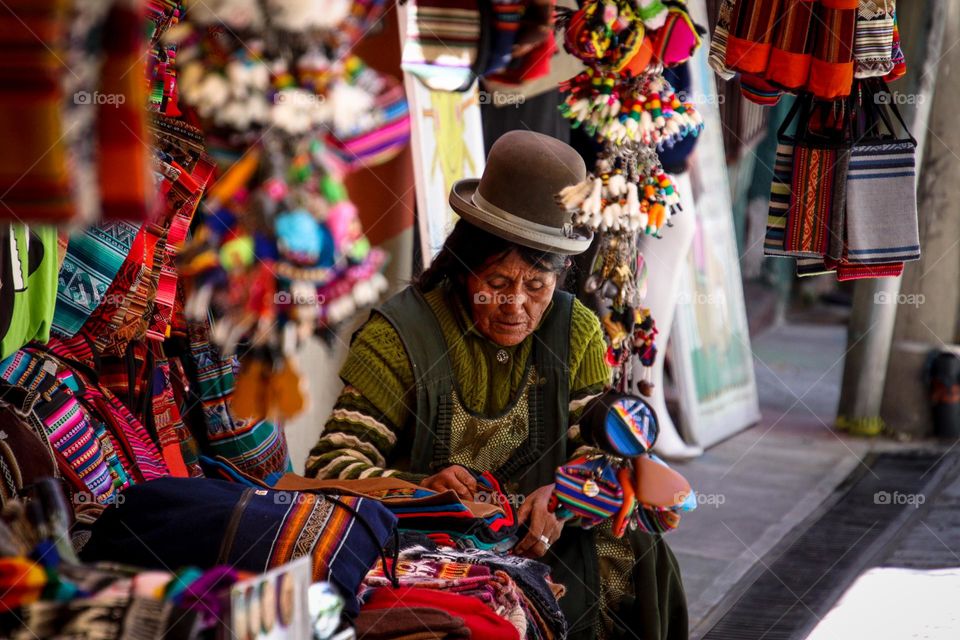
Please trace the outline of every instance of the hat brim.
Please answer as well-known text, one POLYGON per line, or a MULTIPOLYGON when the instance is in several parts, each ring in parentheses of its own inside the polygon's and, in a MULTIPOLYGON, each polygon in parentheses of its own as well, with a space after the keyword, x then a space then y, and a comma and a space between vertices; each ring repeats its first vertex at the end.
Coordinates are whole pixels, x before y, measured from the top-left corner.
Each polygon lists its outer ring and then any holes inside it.
POLYGON ((477 206, 473 197, 479 185, 479 178, 469 178, 457 181, 452 187, 449 197, 450 206, 463 218, 470 223, 506 240, 534 249, 567 255, 573 255, 581 253, 589 247, 593 237, 592 233, 587 234, 581 229, 574 229, 574 237, 568 237, 562 229, 547 226, 532 222, 506 212, 492 212, 477 206))

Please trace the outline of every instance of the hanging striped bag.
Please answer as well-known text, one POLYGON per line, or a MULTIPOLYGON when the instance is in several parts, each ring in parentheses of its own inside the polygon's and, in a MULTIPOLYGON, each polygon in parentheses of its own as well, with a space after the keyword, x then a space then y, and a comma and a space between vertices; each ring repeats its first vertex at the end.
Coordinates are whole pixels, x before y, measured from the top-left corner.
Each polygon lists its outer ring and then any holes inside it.
POLYGON ((920 256, 916 193, 916 140, 909 131, 885 83, 879 79, 867 79, 860 83, 860 104, 864 116, 860 122, 865 128, 857 136, 850 155, 850 163, 846 192, 847 211, 846 218, 847 244, 846 263, 863 265, 884 264, 918 260, 920 256))

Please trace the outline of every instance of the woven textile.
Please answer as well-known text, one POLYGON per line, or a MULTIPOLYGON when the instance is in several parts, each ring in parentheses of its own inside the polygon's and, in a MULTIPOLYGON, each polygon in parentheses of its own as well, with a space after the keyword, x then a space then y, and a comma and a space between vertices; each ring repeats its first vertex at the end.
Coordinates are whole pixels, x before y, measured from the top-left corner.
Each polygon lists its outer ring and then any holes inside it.
POLYGON ((111 100, 98 105, 97 125, 99 177, 102 212, 104 219, 141 221, 146 218, 150 185, 148 178, 148 138, 146 120, 147 91, 141 71, 146 45, 142 37, 144 21, 141 2, 130 0, 113 1, 104 26, 103 53, 99 91, 111 100))
POLYGON ((773 39, 776 29, 777 19, 780 14, 783 0, 737 0, 730 15, 730 27, 724 63, 726 67, 734 71, 747 74, 763 75, 767 68, 773 39))
POLYGON ((816 17, 817 29, 812 51, 813 58, 809 78, 806 89, 820 99, 829 100, 849 95, 852 87, 854 66, 853 61, 853 48, 858 0, 819 0, 816 17))
POLYGON ((76 233, 71 236, 59 275, 56 310, 54 314, 52 330, 54 334, 64 337, 74 336, 102 301, 125 259, 130 253, 139 232, 139 225, 127 222, 106 222, 76 233))
POLYGON ((718 12, 717 22, 711 36, 708 63, 715 73, 723 79, 730 80, 735 76, 735 72, 728 67, 725 62, 731 15, 736 0, 721 0, 718 12))
POLYGON ((790 206, 785 235, 785 250, 795 256, 819 257, 824 255, 827 249, 829 222, 834 200, 835 186, 835 168, 837 164, 838 149, 824 149, 797 145, 794 150, 793 171, 790 206))
POLYGON ((743 93, 745 97, 761 104, 774 104, 778 98, 778 90, 806 91, 825 101, 850 95, 853 79, 853 52, 858 0, 737 0, 730 15, 730 25, 722 67, 742 74, 743 93))
POLYGON ((244 571, 261 572, 302 556, 313 557, 313 581, 327 580, 333 583, 345 598, 348 615, 354 615, 360 606, 353 596, 394 529, 396 519, 378 502, 364 498, 329 495, 317 495, 259 489, 219 480, 190 478, 166 478, 129 487, 125 492, 123 501, 107 509, 93 525, 90 540, 81 552, 82 559, 93 562, 105 560, 158 569, 168 566, 192 566, 207 568, 227 564, 244 571), (199 530, 211 535, 197 536, 199 530))
POLYGON ((481 18, 477 0, 418 0, 408 4, 406 40, 403 50, 401 66, 406 71, 415 75, 433 90, 466 90, 474 80, 481 32, 481 18))
POLYGON ((807 85, 813 60, 812 54, 815 32, 812 28, 816 0, 783 0, 781 12, 777 17, 776 33, 771 44, 771 53, 764 77, 768 82, 789 91, 801 89, 807 85))
POLYGON ((792 196, 792 181, 794 150, 794 144, 786 142, 781 142, 777 145, 764 243, 764 254, 770 256, 787 257, 791 256, 785 248, 786 227, 792 196))
POLYGON ((66 222, 74 216, 68 154, 61 108, 65 97, 62 92, 61 77, 70 71, 63 61, 66 57, 64 35, 68 5, 65 0, 9 0, 0 14, 0 111, 0 137, 8 149, 0 158, 0 192, 5 206, 0 207, 0 220, 24 222, 66 222))
POLYGON ((82 406, 68 385, 69 380, 61 380, 45 365, 43 358, 25 351, 18 351, 0 364, 0 377, 6 382, 27 391, 37 393, 41 398, 31 407, 25 407, 41 429, 56 454, 61 472, 75 492, 87 492, 97 501, 104 502, 112 498, 119 489, 129 484, 130 480, 118 456, 122 455, 97 421, 82 406))
POLYGON ((894 21, 895 5, 894 0, 862 0, 858 7, 854 47, 855 69, 855 78, 862 78, 888 75, 894 68, 893 54, 894 40, 894 21))
POLYGON ((852 148, 847 185, 847 260, 852 263, 869 264, 916 260, 920 257, 917 220, 915 176, 915 145, 910 141, 892 141, 856 145, 852 148))
POLYGON ((239 469, 259 478, 293 470, 282 425, 264 419, 239 420, 233 416, 229 405, 235 386, 233 358, 223 358, 209 340, 208 325, 204 322, 190 322, 188 326, 189 338, 189 353, 184 365, 189 367, 193 386, 192 392, 201 405, 202 424, 193 426, 203 432, 211 455, 223 457, 239 469))

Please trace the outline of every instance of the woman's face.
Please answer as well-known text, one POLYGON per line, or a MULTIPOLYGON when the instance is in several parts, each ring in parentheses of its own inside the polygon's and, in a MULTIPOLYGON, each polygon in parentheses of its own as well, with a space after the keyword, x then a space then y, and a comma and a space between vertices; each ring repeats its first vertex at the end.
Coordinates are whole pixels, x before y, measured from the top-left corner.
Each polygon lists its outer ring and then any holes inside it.
POLYGON ((514 250, 502 257, 489 263, 480 271, 469 275, 466 283, 471 309, 471 316, 480 333, 500 346, 513 346, 520 343, 535 330, 551 300, 556 286, 557 274, 534 268, 520 257, 514 250))

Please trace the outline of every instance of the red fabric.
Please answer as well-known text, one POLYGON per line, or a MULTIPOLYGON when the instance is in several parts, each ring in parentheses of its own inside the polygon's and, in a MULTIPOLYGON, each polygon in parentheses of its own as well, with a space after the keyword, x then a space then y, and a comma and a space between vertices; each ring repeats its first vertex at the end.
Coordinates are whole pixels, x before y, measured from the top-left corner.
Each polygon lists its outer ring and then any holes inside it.
POLYGON ((551 32, 544 40, 522 58, 516 66, 511 65, 501 72, 489 75, 490 80, 507 84, 518 85, 538 79, 549 73, 551 60, 557 49, 554 36, 551 32))
POLYGON ((497 615, 487 606, 475 598, 447 593, 436 590, 408 587, 397 589, 383 587, 375 590, 361 610, 375 610, 416 607, 424 607, 442 610, 462 619, 475 638, 486 639, 512 639, 519 640, 519 633, 511 623, 497 615))

